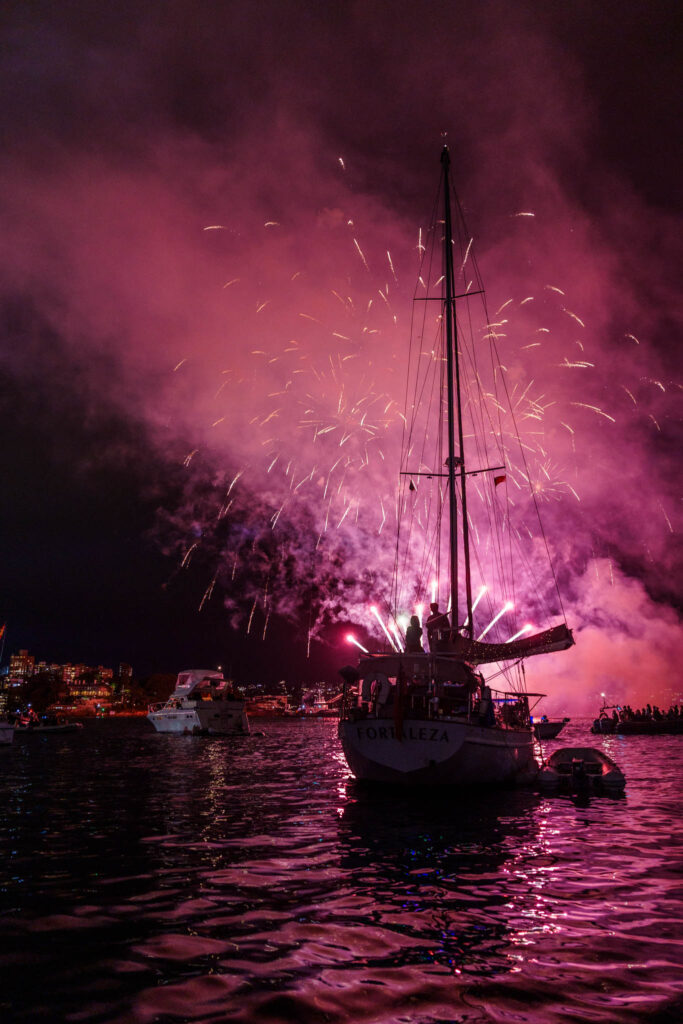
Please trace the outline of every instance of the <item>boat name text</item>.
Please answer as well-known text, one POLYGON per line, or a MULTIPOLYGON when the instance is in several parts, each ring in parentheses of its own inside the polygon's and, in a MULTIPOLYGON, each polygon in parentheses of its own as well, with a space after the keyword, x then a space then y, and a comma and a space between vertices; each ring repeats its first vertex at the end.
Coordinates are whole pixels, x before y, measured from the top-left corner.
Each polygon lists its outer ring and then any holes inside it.
MULTIPOLYGON (((442 728, 426 726, 417 727, 411 726, 403 728, 403 737, 415 740, 442 742, 449 742, 448 731, 442 728)), ((377 739, 384 740, 397 738, 394 726, 358 726, 357 731, 358 739, 377 739)))

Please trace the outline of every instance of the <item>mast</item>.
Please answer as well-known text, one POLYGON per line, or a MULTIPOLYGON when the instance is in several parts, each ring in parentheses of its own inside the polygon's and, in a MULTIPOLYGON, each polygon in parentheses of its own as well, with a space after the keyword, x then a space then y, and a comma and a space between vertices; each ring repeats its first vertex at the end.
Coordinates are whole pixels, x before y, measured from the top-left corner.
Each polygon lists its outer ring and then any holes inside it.
POLYGON ((469 636, 473 636, 471 581, 466 493, 466 479, 460 386, 460 372, 455 311, 455 299, 450 192, 450 158, 448 149, 445 145, 441 155, 444 181, 444 270, 445 284, 444 315, 446 323, 448 446, 449 535, 450 549, 450 595, 452 628, 457 631, 459 624, 458 591, 458 547, 456 470, 459 470, 461 489, 463 549, 467 612, 467 629, 469 636), (459 454, 455 455, 455 433, 457 425, 459 454))

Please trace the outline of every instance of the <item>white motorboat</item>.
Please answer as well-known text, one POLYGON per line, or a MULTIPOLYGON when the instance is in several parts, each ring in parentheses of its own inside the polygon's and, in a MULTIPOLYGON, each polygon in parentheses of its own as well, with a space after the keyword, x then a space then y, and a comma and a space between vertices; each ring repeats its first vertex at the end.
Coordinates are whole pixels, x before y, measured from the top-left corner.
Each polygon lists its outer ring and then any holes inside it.
POLYGON ((157 731, 184 734, 236 735, 249 733, 249 724, 244 699, 233 694, 232 685, 219 671, 193 669, 181 672, 178 676, 175 688, 168 700, 149 705, 147 717, 157 731))
POLYGON ((626 784, 626 777, 612 759, 600 749, 581 747, 560 748, 554 752, 538 776, 538 783, 543 787, 567 790, 586 790, 616 792, 623 790, 626 784))
MULTIPOLYGON (((550 565, 545 585, 533 577, 526 587, 534 616, 545 614, 549 627, 537 633, 529 623, 521 628, 509 616, 522 589, 512 570, 530 565, 515 519, 521 499, 507 497, 507 477, 514 474, 516 488, 531 480, 496 344, 498 323, 492 323, 459 202, 451 202, 450 157, 446 147, 442 153, 441 197, 443 201, 424 237, 409 356, 400 473, 403 482, 394 502, 398 513, 393 580, 388 581, 383 618, 376 604, 369 608, 382 627, 389 646, 372 652, 349 637, 364 653, 357 666, 341 669, 345 684, 338 734, 349 768, 359 780, 407 784, 490 785, 530 782, 539 770, 535 757, 529 698, 544 695, 526 693, 523 666, 524 658, 569 649, 574 641, 565 621, 557 623, 557 582, 550 565), (478 667, 497 664, 505 684, 494 691, 478 667), (425 623, 429 650, 422 648, 422 614, 430 598, 432 613, 425 623), (479 574, 480 591, 473 601, 473 573, 479 574), (446 598, 446 612, 440 612, 438 598, 446 598), (502 427, 506 405, 510 415, 502 427)), ((538 504, 530 485, 527 509, 538 514, 538 504)))

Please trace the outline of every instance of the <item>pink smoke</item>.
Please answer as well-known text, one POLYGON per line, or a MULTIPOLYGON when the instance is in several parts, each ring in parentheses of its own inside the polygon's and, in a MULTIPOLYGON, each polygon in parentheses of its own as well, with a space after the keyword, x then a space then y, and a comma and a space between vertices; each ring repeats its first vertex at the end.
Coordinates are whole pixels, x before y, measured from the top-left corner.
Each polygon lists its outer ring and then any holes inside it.
MULTIPOLYGON (((82 377, 83 410, 105 396, 143 428, 160 459, 185 467, 185 491, 177 506, 160 510, 159 537, 176 566, 202 558, 207 590, 197 600, 223 601, 234 628, 264 630, 271 613, 293 616, 304 636, 317 635, 328 621, 367 620, 367 599, 388 590, 405 355, 420 228, 425 225, 437 180, 441 129, 447 125, 458 187, 465 204, 493 314, 500 309, 500 350, 512 393, 526 397, 519 409, 548 536, 576 649, 529 665, 528 679, 567 707, 588 708, 607 686, 615 700, 667 702, 674 654, 681 644, 676 472, 680 445, 675 407, 680 395, 669 333, 680 306, 673 274, 677 229, 670 215, 649 205, 597 151, 596 109, 572 60, 542 31, 492 4, 466 32, 450 12, 460 58, 432 60, 442 29, 414 25, 402 7, 401 33, 388 31, 383 18, 357 8, 339 37, 320 17, 275 64, 270 57, 283 26, 275 4, 265 24, 245 12, 242 26, 197 17, 179 3, 162 29, 145 15, 133 16, 126 36, 47 16, 14 27, 15 58, 3 76, 32 116, 23 126, 17 117, 0 177, 5 229, 0 244, 5 296, 29 299, 68 350, 70 363, 82 377), (118 367, 117 394, 102 367, 105 357, 118 367), (382 53, 380 79, 372 70, 375 53, 382 53), (410 55, 399 41, 410 30, 410 55), (80 57, 65 67, 66 50, 80 57)), ((22 352, 8 352, 4 363, 20 381, 29 365, 22 352)), ((110 457, 105 451, 74 454, 88 463, 110 457)))

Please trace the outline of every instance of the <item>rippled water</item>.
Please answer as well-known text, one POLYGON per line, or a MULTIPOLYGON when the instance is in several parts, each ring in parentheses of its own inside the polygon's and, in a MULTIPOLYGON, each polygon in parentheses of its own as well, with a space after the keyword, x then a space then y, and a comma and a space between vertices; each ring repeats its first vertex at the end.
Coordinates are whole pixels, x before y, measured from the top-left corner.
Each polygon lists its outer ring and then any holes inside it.
POLYGON ((17 738, 11 748, 1 749, 0 876, 0 1019, 4 1021, 61 1021, 141 1024, 162 1021, 435 1023, 440 1022, 679 1022, 683 1017, 681 870, 683 737, 592 737, 588 721, 571 723, 547 750, 573 743, 605 747, 628 776, 625 797, 551 797, 528 791, 430 797, 361 789, 350 778, 337 741, 335 720, 263 723, 265 735, 236 739, 159 736, 142 720, 90 721, 80 734, 17 738))

